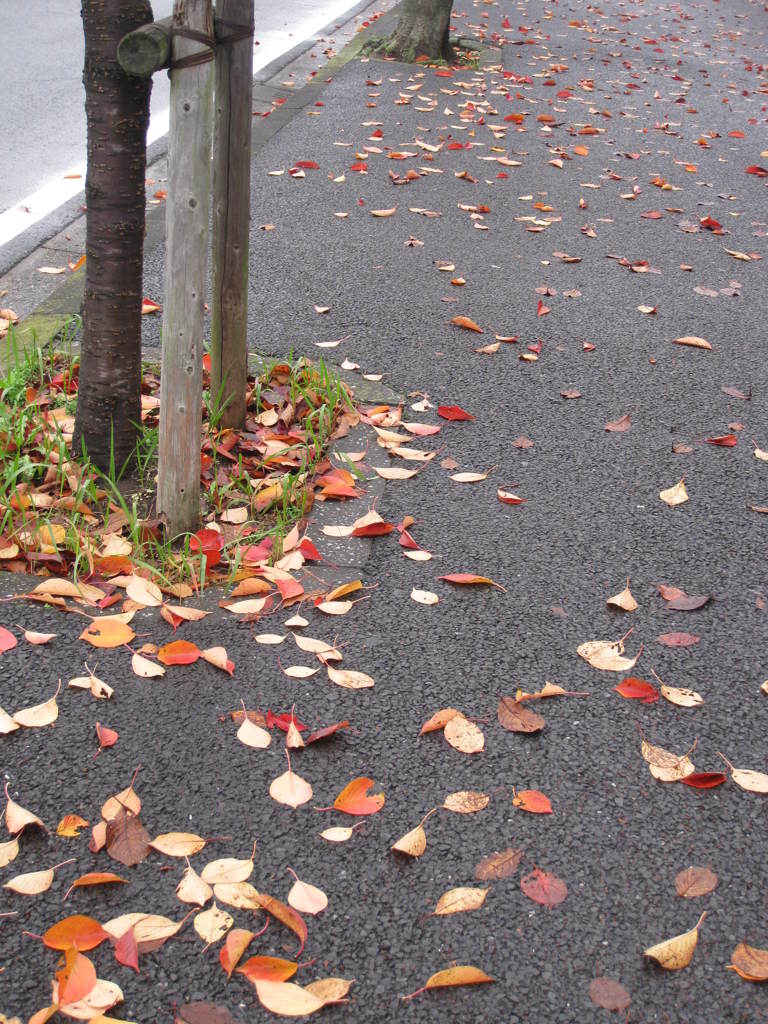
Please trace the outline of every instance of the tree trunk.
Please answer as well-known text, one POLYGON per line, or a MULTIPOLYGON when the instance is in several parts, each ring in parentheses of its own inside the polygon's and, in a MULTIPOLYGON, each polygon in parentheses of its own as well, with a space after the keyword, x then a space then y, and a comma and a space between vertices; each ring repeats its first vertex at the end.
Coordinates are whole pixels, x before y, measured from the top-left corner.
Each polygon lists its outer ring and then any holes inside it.
POLYGON ((81 11, 85 36, 85 61, 83 77, 86 95, 87 133, 86 197, 87 210, 84 318, 73 451, 78 456, 84 447, 92 462, 107 472, 112 464, 119 470, 134 453, 140 415, 141 317, 145 194, 146 141, 151 80, 125 74, 117 61, 118 42, 125 34, 154 19, 149 0, 82 0, 81 11))
POLYGON ((385 45, 388 54, 407 62, 412 62, 418 58, 425 56, 433 60, 442 59, 449 61, 453 59, 453 54, 449 39, 449 29, 453 0, 404 0, 396 29, 385 45))

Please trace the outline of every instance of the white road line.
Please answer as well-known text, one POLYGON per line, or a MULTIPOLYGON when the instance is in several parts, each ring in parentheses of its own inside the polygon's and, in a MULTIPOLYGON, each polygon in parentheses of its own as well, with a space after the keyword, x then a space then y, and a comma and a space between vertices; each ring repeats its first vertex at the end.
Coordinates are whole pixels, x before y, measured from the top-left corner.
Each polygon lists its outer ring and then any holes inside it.
MULTIPOLYGON (((82 162, 70 168, 40 189, 24 198, 0 215, 0 248, 80 193, 84 189, 86 164, 82 162)), ((292 32, 289 40, 283 32, 261 33, 254 53, 253 68, 254 74, 301 42, 308 40, 336 18, 340 17, 354 5, 350 0, 337 0, 322 5, 318 14, 304 19, 291 26, 292 32)), ((147 141, 149 145, 166 135, 169 128, 169 112, 167 108, 154 115, 149 127, 147 141)))

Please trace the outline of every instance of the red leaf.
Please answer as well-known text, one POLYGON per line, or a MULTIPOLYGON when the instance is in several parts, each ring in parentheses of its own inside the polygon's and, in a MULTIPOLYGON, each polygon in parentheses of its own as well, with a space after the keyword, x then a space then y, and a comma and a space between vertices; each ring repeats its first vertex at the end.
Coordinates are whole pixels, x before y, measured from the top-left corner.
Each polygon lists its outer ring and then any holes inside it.
POLYGON ((322 557, 313 542, 307 538, 304 538, 299 545, 298 550, 306 560, 317 561, 322 561, 322 557))
POLYGON ((623 697, 629 699, 640 699, 645 703, 652 703, 658 701, 660 696, 659 692, 653 685, 646 681, 635 677, 629 677, 613 688, 617 692, 623 697))
POLYGON ((0 626, 0 653, 3 653, 17 646, 18 642, 16 638, 8 629, 0 626))
POLYGON ((726 773, 720 772, 697 772, 689 775, 680 780, 686 785, 699 789, 707 789, 714 788, 721 785, 726 782, 728 777, 726 773))
POLYGON ((554 874, 542 871, 536 867, 532 872, 522 878, 520 883, 522 892, 535 902, 551 908, 563 902, 569 893, 566 884, 554 874))
POLYGON ((117 732, 109 728, 103 726, 97 721, 95 726, 100 750, 106 748, 113 746, 117 743, 119 736, 117 732))
POLYGON ((65 959, 64 966, 56 972, 59 1000, 64 1004, 77 1002, 85 998, 92 990, 96 984, 97 978, 95 968, 92 962, 74 947, 65 950, 65 959))
POLYGON ((320 741, 329 737, 341 730, 349 727, 349 721, 345 720, 329 726, 318 729, 306 737, 303 737, 305 746, 315 742, 320 741))
POLYGON ((285 580, 277 580, 276 585, 284 602, 302 595, 305 591, 302 585, 299 581, 292 579, 285 580))
POLYGON ((315 161, 309 160, 300 160, 295 162, 295 166, 300 168, 307 169, 319 169, 319 165, 315 161))
POLYGON ((135 937, 133 927, 131 927, 116 940, 114 944, 114 954, 117 962, 133 969, 138 973, 139 972, 138 959, 138 948, 135 937))
POLYGON ((358 162, 350 165, 350 170, 362 173, 367 172, 368 168, 367 163, 363 162, 358 162))
POLYGON ((715 231, 722 230, 722 225, 712 217, 707 216, 699 219, 702 227, 708 230, 715 231))
POLYGON ((711 444, 726 447, 732 447, 736 445, 738 441, 737 435, 731 433, 724 435, 707 438, 707 442, 711 444))
POLYGON ((657 636, 657 640, 664 645, 672 647, 685 647, 694 645, 700 641, 701 637, 684 632, 671 632, 657 636))
POLYGON ((223 538, 219 532, 211 529, 202 529, 190 536, 190 551, 195 552, 201 551, 207 554, 214 552, 219 553, 223 545, 223 538))
POLYGON ((540 298, 537 305, 537 316, 542 316, 546 315, 551 311, 551 307, 546 307, 540 298))
POLYGON ((159 661, 165 665, 184 665, 191 664, 198 660, 201 653, 198 647, 194 643, 183 640, 178 640, 167 644, 160 648, 157 655, 159 661))
POLYGON ((698 610, 703 607, 712 600, 711 595, 703 595, 697 596, 682 594, 678 596, 668 600, 666 607, 671 610, 690 611, 698 610))
POLYGON ((391 523, 383 522, 379 522, 355 528, 350 536, 357 537, 381 536, 386 535, 394 531, 395 525, 391 523))
POLYGON ((475 419, 475 417, 460 407, 455 405, 451 406, 444 406, 442 405, 437 407, 437 413, 441 418, 452 421, 470 421, 475 419))
POLYGON ((268 729, 277 728, 287 733, 292 722, 299 731, 305 731, 308 727, 297 719, 290 713, 285 713, 276 715, 269 709, 266 716, 266 725, 268 729))
POLYGON ((724 386, 720 388, 722 392, 729 396, 743 400, 751 400, 751 392, 744 392, 732 386, 724 386))
POLYGON ((754 175, 761 178, 768 177, 768 170, 757 165, 752 165, 746 168, 746 173, 754 175))

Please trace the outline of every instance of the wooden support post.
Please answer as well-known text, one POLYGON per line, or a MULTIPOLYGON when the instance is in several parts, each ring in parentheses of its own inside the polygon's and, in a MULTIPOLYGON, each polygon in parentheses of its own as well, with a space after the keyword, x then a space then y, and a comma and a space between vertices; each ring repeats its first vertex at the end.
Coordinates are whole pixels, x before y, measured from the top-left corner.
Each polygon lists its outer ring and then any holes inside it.
MULTIPOLYGON (((204 296, 207 265, 211 180, 211 150, 214 74, 212 61, 194 63, 193 55, 204 55, 210 48, 198 40, 175 33, 172 44, 168 194, 166 214, 166 282, 163 321, 159 447, 158 512, 164 516, 170 536, 197 530, 200 517, 200 464, 202 417, 202 375, 204 296), (186 60, 189 64, 175 67, 186 60)), ((211 0, 174 0, 173 31, 201 33, 213 43, 213 16, 211 0)))
POLYGON ((247 324, 252 100, 253 0, 217 0, 216 14, 217 36, 215 105, 216 109, 214 159, 212 333, 211 338, 211 396, 223 409, 221 427, 243 428, 245 420, 247 375, 247 324))
POLYGON ((156 71, 169 66, 170 58, 170 38, 172 18, 168 17, 157 22, 149 23, 127 34, 119 41, 117 55, 118 61, 126 73, 142 77, 149 77, 156 71))

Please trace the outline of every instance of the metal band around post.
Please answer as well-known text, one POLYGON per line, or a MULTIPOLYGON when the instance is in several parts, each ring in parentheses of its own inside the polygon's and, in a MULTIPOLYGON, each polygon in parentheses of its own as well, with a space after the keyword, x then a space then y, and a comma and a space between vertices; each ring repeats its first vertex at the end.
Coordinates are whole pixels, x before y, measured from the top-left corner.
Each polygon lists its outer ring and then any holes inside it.
POLYGON ((169 72, 175 70, 201 65, 213 60, 215 52, 216 40, 204 33, 171 25, 169 37, 171 52, 173 52, 173 37, 183 37, 202 43, 207 48, 182 58, 172 59, 169 68, 169 72))

